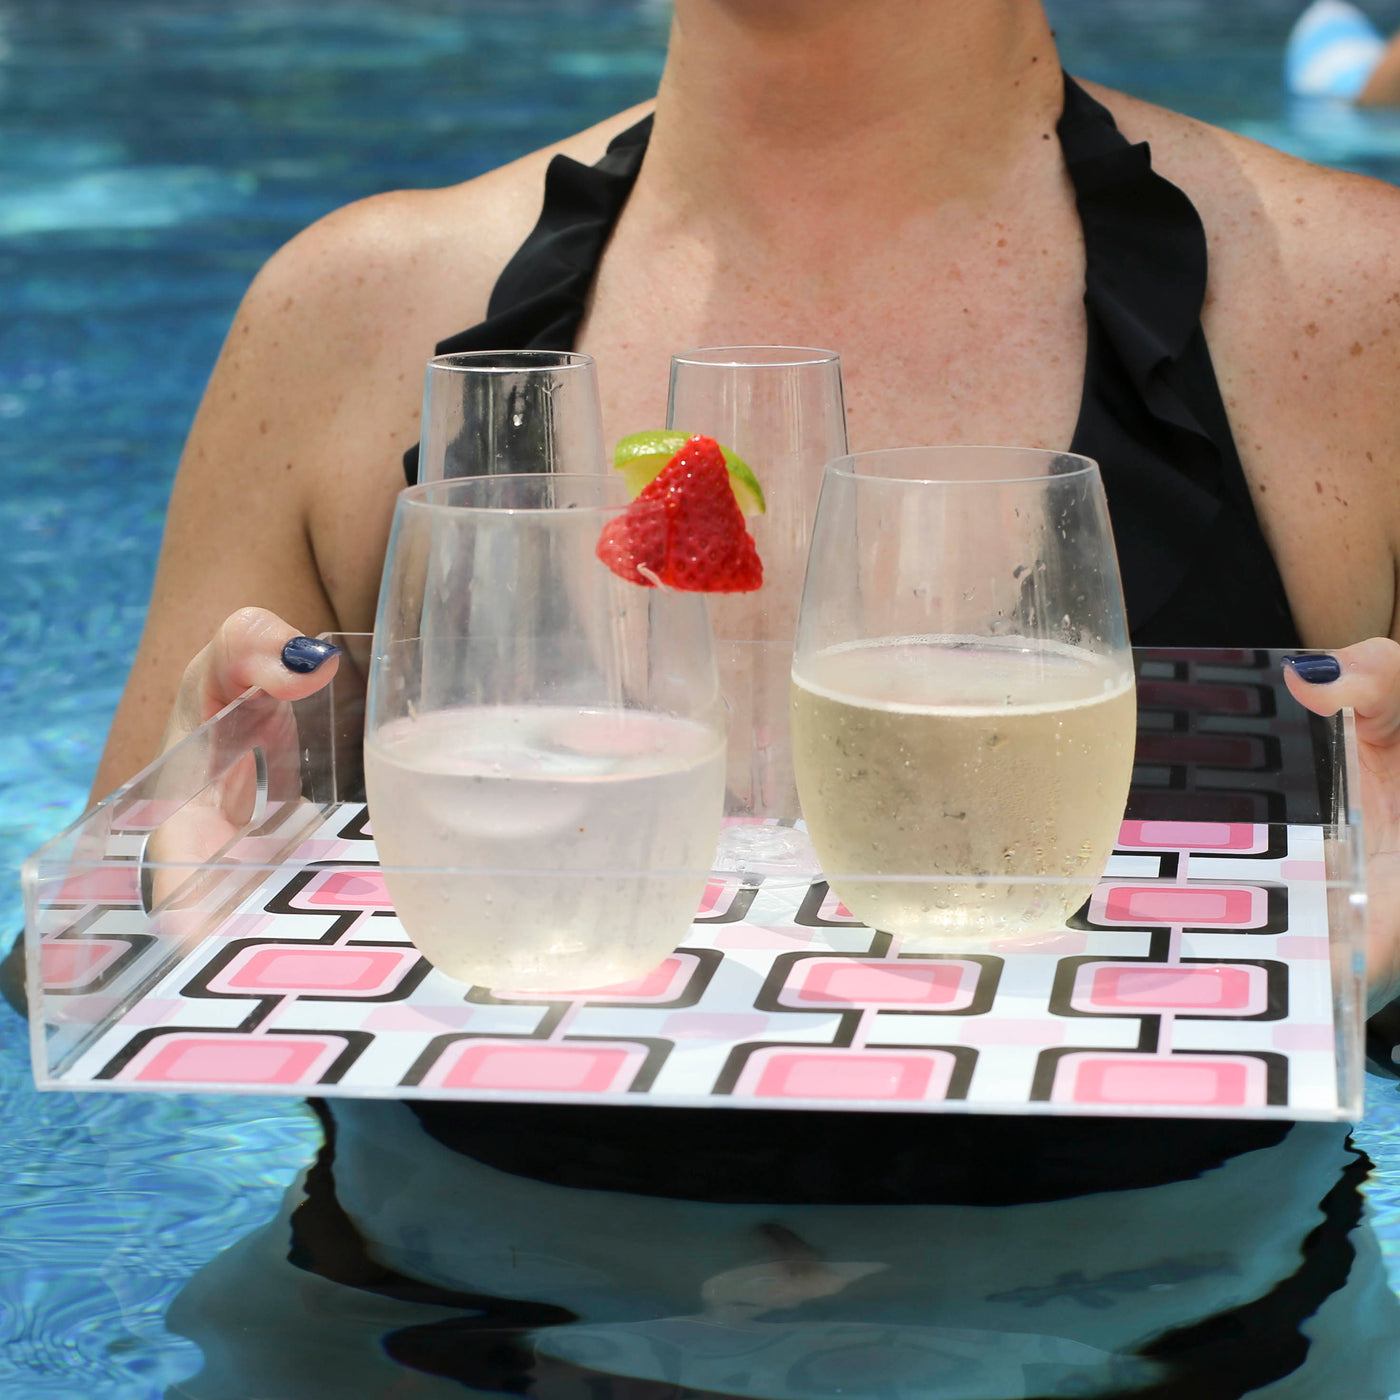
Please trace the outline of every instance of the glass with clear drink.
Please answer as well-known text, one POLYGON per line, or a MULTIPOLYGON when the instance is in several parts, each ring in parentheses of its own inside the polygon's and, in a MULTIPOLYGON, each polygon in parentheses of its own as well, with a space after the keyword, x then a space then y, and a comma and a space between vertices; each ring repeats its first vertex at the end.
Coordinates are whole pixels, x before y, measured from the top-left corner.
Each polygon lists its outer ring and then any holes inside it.
MULTIPOLYGON (((747 520, 764 565, 764 586, 754 593, 713 597, 710 604, 729 730, 727 813, 748 818, 791 819, 798 814, 788 727, 788 692, 793 640, 805 562, 824 466, 848 450, 840 356, 828 349, 787 346, 721 346, 679 352, 671 357, 668 427, 711 436, 738 454, 757 474, 767 498, 765 512, 747 520)), ((721 849, 725 862, 741 866, 810 863, 810 850, 800 834, 780 825, 739 825, 725 830, 721 849)))
POLYGON ((372 830, 390 894, 407 935, 438 969, 464 982, 522 990, 592 987, 638 978, 659 964, 687 932, 714 860, 724 796, 725 740, 716 669, 704 596, 631 585, 608 570, 594 554, 602 527, 627 504, 619 478, 528 474, 456 479, 409 488, 398 499, 378 608, 365 723, 365 774, 372 830))
POLYGON ((948 937, 1012 937, 1054 929, 1086 899, 1113 849, 1130 784, 1136 721, 1134 680, 1117 563, 1098 467, 1085 457, 1030 449, 945 447, 862 453, 835 460, 824 475, 798 625, 791 689, 793 753, 802 810, 814 848, 833 888, 858 919, 908 940, 948 937))
POLYGON ((458 477, 538 471, 602 474, 606 471, 596 364, 590 356, 576 352, 541 350, 464 351, 435 357, 427 363, 416 480, 423 483, 458 477))

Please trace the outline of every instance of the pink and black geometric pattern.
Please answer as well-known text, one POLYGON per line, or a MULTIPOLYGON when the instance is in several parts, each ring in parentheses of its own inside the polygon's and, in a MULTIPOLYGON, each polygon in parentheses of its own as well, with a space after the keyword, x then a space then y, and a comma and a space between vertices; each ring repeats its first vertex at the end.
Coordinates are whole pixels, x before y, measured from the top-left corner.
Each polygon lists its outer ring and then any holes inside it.
MULTIPOLYGON (((579 1102, 852 1109, 1328 1116, 1338 1109, 1322 829, 1246 822, 1127 821, 1105 879, 1061 931, 1026 945, 991 942, 905 950, 887 934, 861 926, 823 882, 717 875, 705 892, 689 938, 651 973, 630 983, 542 994, 461 985, 436 972, 403 935, 377 868, 363 806, 334 808, 300 851, 104 1030, 65 1073, 64 1081, 127 1087, 579 1102)), ((72 890, 72 925, 42 945, 51 992, 118 1000, 124 960, 134 957, 132 889, 114 880, 109 888, 72 890)))

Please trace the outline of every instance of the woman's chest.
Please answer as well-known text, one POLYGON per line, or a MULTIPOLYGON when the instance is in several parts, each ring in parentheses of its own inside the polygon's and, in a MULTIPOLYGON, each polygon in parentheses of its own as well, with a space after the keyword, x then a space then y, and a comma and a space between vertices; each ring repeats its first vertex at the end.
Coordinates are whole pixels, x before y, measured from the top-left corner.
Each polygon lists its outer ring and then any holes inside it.
POLYGON ((684 241, 655 249, 622 226, 600 270, 576 347, 597 357, 606 432, 613 437, 665 422, 669 357, 678 350, 724 345, 790 345, 828 348, 840 354, 852 450, 945 443, 998 443, 1067 448, 1074 433, 1083 389, 1086 333, 1083 303, 1083 252, 1074 226, 1056 241, 1043 230, 1017 238, 1008 226, 996 222, 946 245, 922 235, 885 248, 833 250, 821 259, 798 247, 760 251, 684 241))

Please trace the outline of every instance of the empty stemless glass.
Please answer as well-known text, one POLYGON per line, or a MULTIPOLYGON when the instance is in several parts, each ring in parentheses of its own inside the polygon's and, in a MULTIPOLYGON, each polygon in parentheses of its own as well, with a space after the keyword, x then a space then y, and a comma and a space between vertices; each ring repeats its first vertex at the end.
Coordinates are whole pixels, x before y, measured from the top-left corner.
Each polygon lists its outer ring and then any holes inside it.
POLYGON ((592 357, 580 353, 539 350, 465 352, 439 356, 427 362, 417 480, 422 483, 465 476, 517 473, 528 470, 597 475, 606 471, 596 367, 592 357))
POLYGON ((1098 467, 1087 458, 1030 449, 948 447, 861 453, 831 463, 825 474, 801 607, 792 677, 793 757, 804 817, 822 868, 849 909, 866 923, 908 939, 936 935, 1009 936, 1053 929, 1086 898, 1113 849, 1128 793, 1135 738, 1135 689, 1117 564, 1098 467))
MULTIPOLYGON (((722 688, 730 714, 727 810, 746 817, 792 818, 798 815, 788 733, 788 695, 792 643, 812 526, 825 465, 848 450, 839 354, 831 350, 784 346, 729 346, 693 350, 672 356, 667 427, 711 436, 738 454, 756 472, 766 498, 766 513, 747 520, 764 566, 764 586, 754 594, 717 596, 711 600, 722 688)), ((805 845, 780 829, 732 828, 725 836, 726 853, 744 863, 749 857, 766 861, 807 854, 805 845)))
POLYGON ((704 596, 636 586, 612 574, 594 555, 601 530, 626 504, 620 479, 531 474, 446 481, 407 489, 398 500, 378 608, 366 719, 365 772, 373 834, 398 915, 413 943, 442 971, 465 982, 516 989, 552 989, 609 984, 644 975, 686 935, 714 858, 723 801, 724 731, 704 596))

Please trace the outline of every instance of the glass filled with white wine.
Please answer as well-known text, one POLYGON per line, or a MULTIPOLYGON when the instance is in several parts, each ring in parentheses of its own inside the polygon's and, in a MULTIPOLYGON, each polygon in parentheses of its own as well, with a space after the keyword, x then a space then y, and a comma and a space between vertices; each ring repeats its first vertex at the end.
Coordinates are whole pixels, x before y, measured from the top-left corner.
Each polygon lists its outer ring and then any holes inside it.
POLYGON ((798 623, 791 691, 793 756, 803 815, 823 871, 848 908, 866 923, 908 940, 1018 937, 1056 929, 1087 897, 1112 852, 1127 798, 1137 726, 1134 681, 1118 567, 1098 466, 1084 457, 1035 449, 938 447, 862 453, 833 460, 824 474, 798 623))

